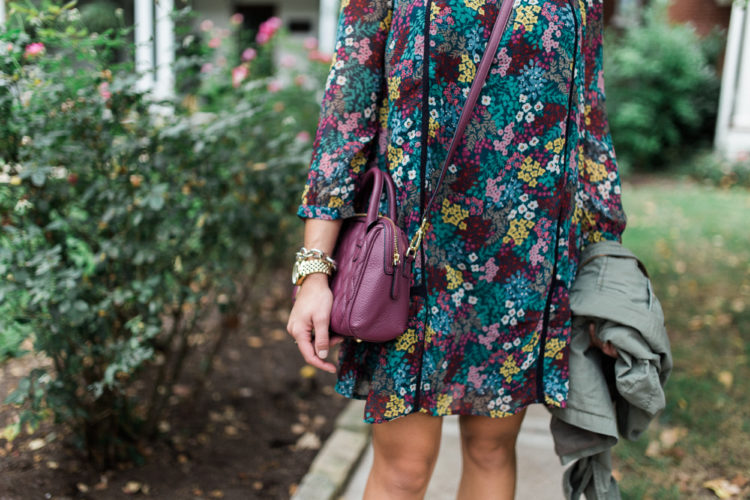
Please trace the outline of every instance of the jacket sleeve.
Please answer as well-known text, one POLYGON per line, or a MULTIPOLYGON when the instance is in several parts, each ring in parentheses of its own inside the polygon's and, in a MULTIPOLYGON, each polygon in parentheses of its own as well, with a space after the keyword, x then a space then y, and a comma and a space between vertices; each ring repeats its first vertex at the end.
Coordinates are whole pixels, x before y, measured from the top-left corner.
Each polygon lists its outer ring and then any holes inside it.
POLYGON ((384 84, 384 52, 392 18, 392 0, 342 0, 338 24, 335 49, 323 96, 319 120, 314 140, 310 167, 297 215, 302 218, 337 219, 354 215, 353 200, 357 181, 366 168, 370 148, 375 147, 374 140, 379 127, 379 104, 384 84))
POLYGON ((626 224, 626 218, 621 201, 621 184, 606 112, 603 70, 603 7, 602 0, 591 0, 582 4, 582 43, 584 80, 581 127, 581 132, 578 155, 578 187, 575 197, 574 221, 580 225, 580 249, 589 244, 604 240, 621 241, 621 236, 626 224))

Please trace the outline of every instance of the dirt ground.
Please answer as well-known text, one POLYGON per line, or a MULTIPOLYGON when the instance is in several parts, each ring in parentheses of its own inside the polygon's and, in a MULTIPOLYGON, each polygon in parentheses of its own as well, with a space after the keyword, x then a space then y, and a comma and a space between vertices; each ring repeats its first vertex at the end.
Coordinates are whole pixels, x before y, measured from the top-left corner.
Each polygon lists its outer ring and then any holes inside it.
MULTIPOLYGON (((21 435, 11 443, 0 437, 0 500, 73 499, 115 500, 136 497, 173 500, 202 498, 245 499, 276 499, 289 498, 332 429, 335 418, 348 401, 333 391, 336 376, 307 368, 285 329, 288 304, 281 304, 263 328, 252 331, 242 328, 227 342, 202 401, 190 401, 179 397, 188 387, 178 385, 166 417, 160 427, 163 438, 141 450, 146 463, 128 463, 102 474, 92 469, 68 443, 68 433, 64 426, 45 423, 32 435, 21 435)), ((0 402, 14 389, 20 376, 41 360, 30 356, 0 365, 0 402)), ((10 422, 17 410, 6 405, 0 408, 0 429, 10 422)), ((191 380, 189 367, 185 379, 191 380)))

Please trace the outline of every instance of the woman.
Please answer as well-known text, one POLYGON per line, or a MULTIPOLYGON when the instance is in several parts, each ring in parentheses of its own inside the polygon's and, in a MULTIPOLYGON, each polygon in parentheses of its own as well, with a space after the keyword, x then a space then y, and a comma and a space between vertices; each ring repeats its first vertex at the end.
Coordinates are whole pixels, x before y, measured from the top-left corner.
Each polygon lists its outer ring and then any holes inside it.
MULTIPOLYGON (((332 345, 342 341, 327 332, 332 298, 324 272, 304 276, 287 327, 308 364, 338 374, 337 391, 347 397, 366 399, 365 420, 373 424, 374 459, 365 498, 421 498, 426 490, 440 443, 441 416, 458 413, 462 438, 463 468, 458 498, 513 498, 515 487, 515 441, 527 405, 535 403, 564 407, 568 389, 567 358, 571 321, 567 298, 583 246, 604 239, 619 240, 625 225, 618 173, 604 108, 601 42, 602 0, 515 0, 511 17, 478 102, 430 214, 426 236, 414 265, 408 329, 394 341, 380 344, 343 341, 337 367, 326 359, 332 345)), ((323 251, 309 259, 323 261, 333 250, 342 218, 352 216, 355 185, 367 167, 389 171, 397 187, 398 222, 410 238, 415 234, 437 177, 502 0, 343 0, 334 57, 328 78, 307 181, 298 215, 305 219, 304 247, 323 251)))

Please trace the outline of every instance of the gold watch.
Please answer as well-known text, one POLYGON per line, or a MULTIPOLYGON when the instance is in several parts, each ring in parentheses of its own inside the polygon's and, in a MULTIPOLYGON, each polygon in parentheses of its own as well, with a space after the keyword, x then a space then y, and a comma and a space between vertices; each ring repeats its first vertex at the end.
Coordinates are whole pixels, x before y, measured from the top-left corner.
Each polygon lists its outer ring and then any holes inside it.
POLYGON ((333 269, 332 265, 326 261, 321 259, 309 259, 307 260, 297 260, 294 264, 292 274, 292 283, 297 286, 301 285, 305 278, 309 275, 315 273, 323 273, 329 276, 331 276, 333 269))

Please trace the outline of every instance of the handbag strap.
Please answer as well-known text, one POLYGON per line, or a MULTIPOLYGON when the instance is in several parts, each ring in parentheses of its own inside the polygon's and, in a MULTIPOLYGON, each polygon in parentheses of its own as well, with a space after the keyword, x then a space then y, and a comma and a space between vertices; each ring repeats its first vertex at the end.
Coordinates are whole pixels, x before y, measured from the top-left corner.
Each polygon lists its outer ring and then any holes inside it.
MULTIPOLYGON (((417 232, 412 239, 406 254, 414 256, 423 236, 429 214, 445 175, 447 169, 450 164, 458 144, 468 123, 493 61, 509 20, 514 0, 502 0, 502 4, 492 30, 490 37, 483 55, 477 68, 476 73, 456 128, 455 134, 450 143, 447 155, 443 164, 438 180, 424 211, 424 215, 417 232)), ((428 138, 423 138, 426 145, 428 138)), ((430 61, 425 61, 426 65, 430 61)))

